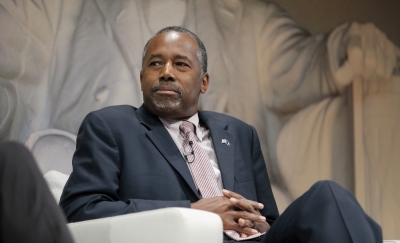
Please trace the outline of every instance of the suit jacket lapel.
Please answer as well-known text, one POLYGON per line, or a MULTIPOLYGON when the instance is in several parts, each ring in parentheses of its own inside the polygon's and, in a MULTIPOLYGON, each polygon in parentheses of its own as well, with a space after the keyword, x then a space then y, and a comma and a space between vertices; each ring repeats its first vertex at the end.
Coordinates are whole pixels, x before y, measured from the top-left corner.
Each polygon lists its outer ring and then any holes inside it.
POLYGON ((168 162, 173 166, 188 184, 195 194, 200 198, 194 182, 188 167, 179 150, 175 145, 173 140, 168 132, 162 123, 157 117, 152 114, 142 105, 138 110, 139 118, 142 124, 146 126, 149 129, 146 133, 149 138, 168 162))
POLYGON ((215 152, 217 157, 219 168, 220 169, 224 188, 229 190, 233 190, 234 184, 234 168, 235 146, 235 138, 228 130, 229 126, 226 122, 219 120, 213 119, 213 117, 206 113, 199 111, 199 117, 200 121, 204 123, 210 131, 215 152), (223 139, 229 142, 229 146, 227 143, 223 143, 223 139))

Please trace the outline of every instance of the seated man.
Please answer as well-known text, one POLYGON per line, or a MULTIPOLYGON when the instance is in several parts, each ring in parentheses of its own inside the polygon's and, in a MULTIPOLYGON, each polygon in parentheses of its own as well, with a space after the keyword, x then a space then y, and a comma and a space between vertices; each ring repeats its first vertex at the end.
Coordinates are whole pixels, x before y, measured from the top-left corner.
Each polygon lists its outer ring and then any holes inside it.
POLYGON ((67 227, 65 218, 62 212, 58 206, 37 166, 31 153, 21 144, 13 142, 0 142, 0 242, 5 243, 27 242, 32 243, 72 243, 73 241, 67 227))
POLYGON ((188 207, 217 213, 222 219, 226 242, 242 240, 269 242, 382 242, 381 228, 364 213, 352 195, 333 182, 318 182, 306 193, 297 200, 279 217, 257 135, 254 128, 235 118, 213 112, 198 111, 198 97, 207 91, 209 80, 206 50, 201 40, 189 30, 179 27, 166 27, 150 39, 144 48, 142 67, 140 77, 144 103, 140 108, 125 105, 105 108, 91 113, 85 118, 78 133, 77 148, 73 158, 73 171, 65 187, 60 203, 70 222, 99 218, 167 207, 188 207))

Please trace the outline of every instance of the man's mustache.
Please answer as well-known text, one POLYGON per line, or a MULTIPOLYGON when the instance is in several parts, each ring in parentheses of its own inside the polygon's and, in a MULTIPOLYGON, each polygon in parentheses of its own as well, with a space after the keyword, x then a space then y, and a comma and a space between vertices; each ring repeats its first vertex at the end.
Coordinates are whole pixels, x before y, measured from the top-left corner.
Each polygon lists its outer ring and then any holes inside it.
POLYGON ((151 87, 150 91, 153 93, 161 89, 162 88, 167 88, 168 86, 168 90, 170 90, 174 91, 180 95, 182 95, 182 90, 172 82, 170 81, 166 82, 161 82, 151 87))

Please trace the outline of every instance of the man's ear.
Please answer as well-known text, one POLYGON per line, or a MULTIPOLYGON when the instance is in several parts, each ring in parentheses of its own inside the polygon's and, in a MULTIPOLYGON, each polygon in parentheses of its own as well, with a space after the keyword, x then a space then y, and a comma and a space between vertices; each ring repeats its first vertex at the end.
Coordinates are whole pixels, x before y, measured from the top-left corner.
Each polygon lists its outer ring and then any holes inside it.
POLYGON ((143 91, 142 85, 143 71, 142 69, 140 72, 140 79, 141 91, 143 91))
POLYGON ((203 75, 202 79, 202 83, 200 91, 202 94, 206 93, 207 89, 208 89, 209 81, 209 75, 207 72, 203 75))

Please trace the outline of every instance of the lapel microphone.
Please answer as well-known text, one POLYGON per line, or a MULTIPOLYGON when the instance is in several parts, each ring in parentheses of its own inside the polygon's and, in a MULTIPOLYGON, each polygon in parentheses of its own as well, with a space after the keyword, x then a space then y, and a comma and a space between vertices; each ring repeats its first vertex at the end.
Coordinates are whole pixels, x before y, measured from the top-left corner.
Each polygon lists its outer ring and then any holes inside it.
POLYGON ((194 151, 193 148, 193 140, 192 142, 190 139, 189 144, 191 148, 191 152, 188 153, 184 152, 183 153, 184 157, 187 162, 188 163, 192 163, 194 161, 195 157, 194 151), (188 156, 190 155, 193 155, 193 158, 190 162, 188 156))

